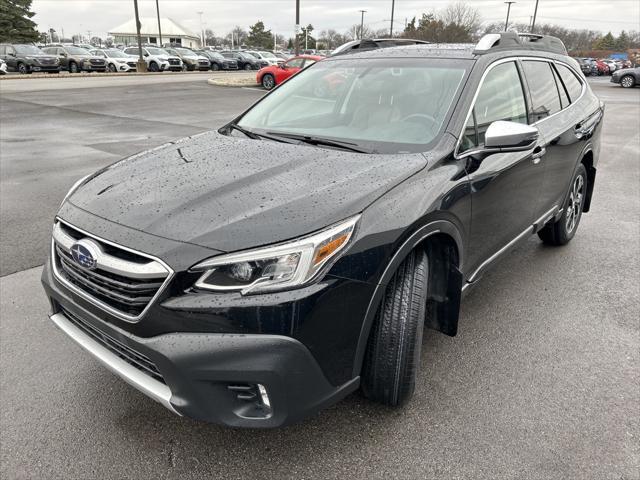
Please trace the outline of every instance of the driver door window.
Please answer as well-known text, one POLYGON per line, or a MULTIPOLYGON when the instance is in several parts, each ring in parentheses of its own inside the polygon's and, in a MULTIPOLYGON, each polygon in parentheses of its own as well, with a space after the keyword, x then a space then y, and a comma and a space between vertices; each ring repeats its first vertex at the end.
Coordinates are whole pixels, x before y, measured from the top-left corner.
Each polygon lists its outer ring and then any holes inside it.
POLYGON ((478 147, 484 144, 485 134, 490 124, 496 121, 509 121, 527 124, 527 109, 521 81, 515 62, 507 62, 496 66, 487 74, 477 96, 474 107, 469 117, 461 143, 463 151, 478 147))
POLYGON ((304 59, 294 59, 285 63, 286 68, 302 68, 302 67, 304 63, 304 59))

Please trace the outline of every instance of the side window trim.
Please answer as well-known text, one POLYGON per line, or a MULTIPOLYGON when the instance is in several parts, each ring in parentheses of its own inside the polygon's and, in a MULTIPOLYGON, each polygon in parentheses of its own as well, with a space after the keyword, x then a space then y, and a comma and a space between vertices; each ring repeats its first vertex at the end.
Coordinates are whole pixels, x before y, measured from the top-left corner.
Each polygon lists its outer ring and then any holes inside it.
POLYGON ((554 63, 550 64, 556 84, 561 101, 561 104, 563 104, 563 97, 560 91, 560 89, 565 92, 565 96, 569 103, 565 106, 563 105, 560 110, 564 110, 567 108, 573 103, 570 98, 569 93, 554 63))
POLYGON ((577 74, 575 69, 570 65, 564 62, 557 60, 553 60, 554 65, 561 65, 569 69, 574 75, 580 84, 581 86, 581 94, 574 100, 570 97, 570 106, 571 106, 583 97, 586 91, 586 84, 581 75, 577 74))

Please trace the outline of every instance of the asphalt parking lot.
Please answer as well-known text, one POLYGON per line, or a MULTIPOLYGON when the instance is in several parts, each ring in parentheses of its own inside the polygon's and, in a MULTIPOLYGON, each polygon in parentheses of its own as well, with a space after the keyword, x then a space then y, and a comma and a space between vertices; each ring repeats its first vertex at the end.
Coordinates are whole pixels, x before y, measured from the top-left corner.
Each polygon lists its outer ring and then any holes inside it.
POLYGON ((513 251, 465 298, 458 337, 452 338, 431 331, 425 334, 420 380, 413 401, 400 412, 373 405, 357 394, 304 422, 284 429, 265 431, 233 430, 176 417, 108 372, 55 329, 46 317, 48 306, 39 282, 54 214, 68 187, 78 178, 121 157, 170 140, 220 126, 263 94, 253 89, 214 87, 206 84, 207 76, 106 78, 87 83, 79 79, 0 81, 0 219, 0 478, 423 478, 640 479, 640 89, 625 90, 601 78, 590 80, 595 92, 607 103, 601 156, 591 213, 584 215, 576 237, 566 248, 546 248, 534 237, 513 251))

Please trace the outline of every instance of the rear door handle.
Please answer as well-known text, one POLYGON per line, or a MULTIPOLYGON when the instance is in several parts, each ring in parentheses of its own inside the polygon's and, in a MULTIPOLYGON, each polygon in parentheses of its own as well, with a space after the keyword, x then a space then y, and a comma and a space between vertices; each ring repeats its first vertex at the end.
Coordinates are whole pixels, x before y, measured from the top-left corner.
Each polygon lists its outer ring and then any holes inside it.
POLYGON ((534 164, 538 164, 541 160, 541 159, 546 153, 546 149, 545 147, 537 146, 533 151, 532 156, 532 160, 534 164))

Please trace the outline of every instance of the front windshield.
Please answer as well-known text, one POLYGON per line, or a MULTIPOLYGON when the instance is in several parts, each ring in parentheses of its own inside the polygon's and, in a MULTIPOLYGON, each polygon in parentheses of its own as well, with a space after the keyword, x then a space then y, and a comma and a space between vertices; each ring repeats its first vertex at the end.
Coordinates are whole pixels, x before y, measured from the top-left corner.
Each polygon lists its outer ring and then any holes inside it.
POLYGON ((262 57, 265 58, 273 59, 277 58, 273 53, 269 52, 261 52, 262 57))
POLYGON ((162 55, 166 56, 169 55, 168 52, 158 48, 146 48, 147 52, 151 55, 158 56, 162 55))
POLYGON ((193 51, 186 49, 180 48, 178 48, 175 50, 184 56, 189 57, 197 57, 197 56, 193 51))
POLYGON ((215 52, 214 52, 210 52, 209 55, 214 58, 217 59, 223 59, 226 58, 219 53, 215 52))
POLYGON ((38 55, 43 53, 40 49, 34 46, 30 45, 15 45, 15 49, 18 54, 25 55, 38 55))
POLYGON ((380 59, 323 61, 293 77, 258 103, 237 122, 242 128, 274 134, 286 133, 348 141, 372 150, 388 153, 424 151, 424 146, 434 140, 440 131, 462 83, 469 62, 464 60, 426 59, 388 59, 380 59))
POLYGON ((69 54, 74 55, 87 55, 87 56, 91 55, 88 50, 82 49, 84 48, 74 47, 66 47, 66 50, 69 54))
POLYGON ((108 50, 105 52, 108 57, 113 58, 126 58, 129 56, 118 50, 108 50))
POLYGON ((256 52, 245 52, 244 51, 245 55, 247 55, 254 58, 260 58, 260 55, 256 52))

